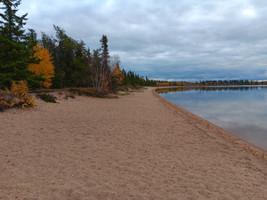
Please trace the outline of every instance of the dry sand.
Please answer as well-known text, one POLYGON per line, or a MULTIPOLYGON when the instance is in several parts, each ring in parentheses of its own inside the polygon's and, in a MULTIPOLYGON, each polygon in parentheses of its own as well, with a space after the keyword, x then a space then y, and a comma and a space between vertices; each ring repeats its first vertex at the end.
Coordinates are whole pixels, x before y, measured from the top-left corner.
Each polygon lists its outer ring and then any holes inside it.
POLYGON ((0 199, 48 200, 127 199, 170 199, 193 200, 210 199, 215 200, 240 199, 267 200, 267 167, 266 152, 234 136, 159 97, 153 92, 153 88, 149 88, 143 92, 136 92, 118 99, 99 99, 87 97, 76 97, 76 99, 62 100, 57 104, 44 103, 38 100, 35 108, 27 110, 10 110, 0 114, 0 199))

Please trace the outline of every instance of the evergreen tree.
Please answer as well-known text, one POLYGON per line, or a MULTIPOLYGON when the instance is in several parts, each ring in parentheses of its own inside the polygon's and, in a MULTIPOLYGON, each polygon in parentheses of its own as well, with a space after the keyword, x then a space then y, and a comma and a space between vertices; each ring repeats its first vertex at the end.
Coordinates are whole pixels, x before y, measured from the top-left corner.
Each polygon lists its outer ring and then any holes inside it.
POLYGON ((38 41, 37 40, 37 34, 35 30, 33 29, 28 29, 29 31, 29 33, 27 33, 27 38, 29 42, 29 47, 32 48, 37 45, 38 41))
POLYGON ((54 25, 54 28, 56 32, 56 37, 49 36, 42 32, 42 37, 39 43, 44 47, 49 50, 53 58, 53 62, 55 66, 55 76, 53 79, 53 87, 58 88, 71 87, 84 86, 88 86, 90 78, 89 77, 88 60, 90 60, 90 50, 85 48, 85 43, 81 40, 79 41, 75 40, 66 34, 66 33, 63 29, 59 27, 54 25))
POLYGON ((0 88, 10 87, 12 81, 26 80, 30 83, 35 81, 35 76, 31 76, 31 74, 27 68, 29 63, 36 62, 32 55, 34 54, 31 49, 29 40, 23 28, 25 24, 27 13, 20 17, 16 14, 18 10, 17 9, 21 2, 21 0, 1 0, 0 9, 4 10, 0 15, 0 72, 0 88))
POLYGON ((89 64, 91 78, 93 86, 94 89, 98 92, 102 92, 104 91, 104 87, 108 85, 111 71, 110 68, 109 61, 110 63, 109 57, 110 59, 108 48, 108 41, 107 36, 103 35, 100 41, 101 43, 101 48, 98 50, 94 50, 91 60, 91 62, 89 64))
POLYGON ((89 84, 89 79, 88 62, 88 58, 90 55, 90 50, 85 48, 85 43, 81 40, 82 41, 77 41, 75 42, 74 51, 75 56, 74 63, 75 70, 73 74, 72 75, 73 84, 76 86, 88 86, 89 84))
POLYGON ((100 39, 101 45, 101 49, 102 63, 102 67, 105 73, 108 73, 106 74, 110 73, 109 58, 110 58, 109 54, 108 45, 108 39, 106 35, 103 35, 101 41, 100 39))

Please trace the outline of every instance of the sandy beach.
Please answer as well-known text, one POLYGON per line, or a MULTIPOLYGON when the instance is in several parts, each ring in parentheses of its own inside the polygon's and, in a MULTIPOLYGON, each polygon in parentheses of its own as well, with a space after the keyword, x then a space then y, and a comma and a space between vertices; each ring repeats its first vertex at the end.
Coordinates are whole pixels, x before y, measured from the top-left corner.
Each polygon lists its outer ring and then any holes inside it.
POLYGON ((0 113, 0 200, 7 200, 21 199, 26 200, 57 200, 130 199, 140 200, 145 199, 201 200, 208 199, 226 200, 230 199, 255 200, 262 200, 267 199, 267 152, 244 141, 161 98, 154 92, 154 88, 149 88, 141 92, 135 92, 117 99, 103 99, 78 96, 74 99, 65 100, 61 98, 57 104, 45 103, 38 99, 35 108, 23 110, 13 109, 0 113))

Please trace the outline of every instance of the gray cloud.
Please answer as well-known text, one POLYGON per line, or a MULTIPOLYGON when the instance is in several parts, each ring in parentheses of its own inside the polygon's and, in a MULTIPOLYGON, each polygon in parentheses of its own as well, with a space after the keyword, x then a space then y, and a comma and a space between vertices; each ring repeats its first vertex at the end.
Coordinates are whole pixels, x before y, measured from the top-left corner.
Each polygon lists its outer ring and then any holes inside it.
POLYGON ((143 75, 155 78, 172 79, 176 80, 187 79, 197 80, 212 79, 230 79, 234 78, 249 79, 267 79, 267 2, 260 0, 220 0, 216 1, 206 0, 201 1, 185 0, 176 1, 150 0, 145 1, 121 0, 82 0, 78 1, 70 0, 44 1, 22 0, 21 13, 29 12, 29 18, 27 26, 49 34, 53 34, 52 24, 60 26, 66 30, 69 35, 76 39, 83 39, 90 48, 98 48, 100 37, 104 34, 108 35, 110 52, 121 57, 123 67, 136 71, 143 75))

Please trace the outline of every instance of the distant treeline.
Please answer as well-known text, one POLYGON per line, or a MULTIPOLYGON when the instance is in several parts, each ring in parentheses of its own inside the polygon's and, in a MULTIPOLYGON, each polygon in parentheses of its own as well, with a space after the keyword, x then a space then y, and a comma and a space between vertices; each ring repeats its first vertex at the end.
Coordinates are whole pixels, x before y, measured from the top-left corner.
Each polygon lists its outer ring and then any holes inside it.
POLYGON ((232 86, 226 87, 228 86, 223 87, 215 86, 194 86, 186 87, 168 88, 161 88, 157 89, 157 92, 160 93, 179 92, 181 92, 190 90, 207 91, 243 91, 252 90, 260 88, 265 88, 265 90, 267 86, 255 86, 257 87, 251 86, 244 86, 238 85, 235 87, 236 86, 232 86))
POLYGON ((10 88, 13 82, 17 82, 21 80, 25 80, 30 88, 39 88, 43 87, 48 88, 83 87, 92 87, 99 92, 104 92, 116 91, 119 86, 134 86, 132 87, 155 85, 157 82, 139 76, 138 74, 132 71, 127 72, 120 67, 120 60, 118 56, 110 56, 108 46, 108 38, 104 34, 100 40, 100 48, 93 50, 88 49, 83 41, 74 39, 68 35, 62 28, 54 25, 55 36, 50 36, 43 32, 40 40, 37 40, 37 35, 35 30, 31 29, 27 31, 23 28, 26 23, 26 18, 27 14, 19 17, 16 13, 21 2, 20 0, 6 0, 0 2, 1 15, 0 16, 0 79, 0 89, 10 88))
POLYGON ((175 82, 161 81, 157 81, 157 86, 224 86, 241 85, 267 85, 267 81, 263 81, 245 80, 208 80, 208 81, 190 82, 175 82))

